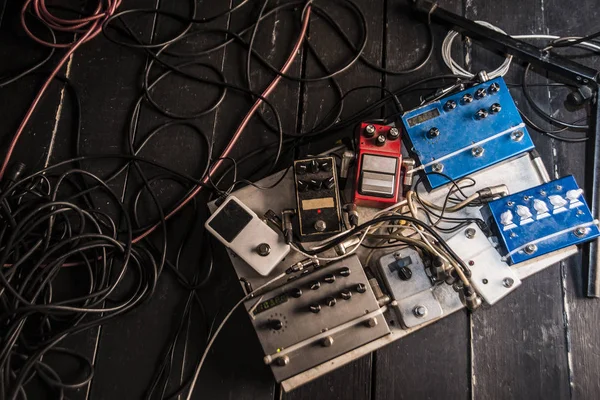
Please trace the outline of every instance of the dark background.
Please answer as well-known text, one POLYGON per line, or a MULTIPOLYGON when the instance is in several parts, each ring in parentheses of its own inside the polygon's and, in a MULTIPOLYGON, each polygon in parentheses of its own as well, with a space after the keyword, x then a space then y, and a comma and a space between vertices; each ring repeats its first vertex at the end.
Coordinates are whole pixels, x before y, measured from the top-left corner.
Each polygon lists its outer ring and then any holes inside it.
MULTIPOLYGON (((200 376, 194 398, 211 399, 382 399, 447 398, 455 399, 570 398, 598 398, 600 394, 600 301, 583 298, 581 256, 575 256, 527 279, 519 289, 494 307, 473 313, 460 312, 350 364, 291 393, 283 395, 262 362, 261 348, 245 315, 237 312, 222 333, 200 376)), ((154 297, 139 309, 101 328, 68 339, 68 344, 94 357, 96 372, 90 386, 71 393, 69 399, 139 399, 148 386, 187 295, 168 274, 163 274, 154 297)), ((146 62, 146 54, 112 44, 101 35, 75 53, 66 72, 82 96, 82 153, 113 153, 125 150, 125 134, 135 100, 141 93, 141 73, 146 62)), ((486 20, 513 34, 586 35, 598 30, 598 0, 441 0, 439 5, 471 18, 486 20)), ((425 25, 409 13, 404 0, 355 0, 368 20, 369 38, 365 54, 370 60, 395 70, 411 67, 428 49, 425 25)), ((59 83, 54 83, 44 98, 18 146, 13 159, 24 161, 32 171, 73 155, 72 102, 59 83)), ((207 317, 194 313, 186 344, 176 351, 174 378, 189 375, 206 340, 206 331, 216 314, 217 322, 242 295, 223 250, 215 244, 216 264, 210 287, 202 292, 207 317)), ((312 127, 337 100, 329 82, 301 84, 283 80, 272 98, 288 131, 312 127)), ((18 70, 47 51, 31 42, 21 31, 17 15, 23 1, 0 0, 0 73, 18 70)), ((205 159, 202 141, 191 132, 179 127, 153 141, 141 154, 186 172, 196 172, 205 159)), ((448 72, 439 53, 445 30, 435 26, 435 56, 421 71, 405 76, 385 76, 359 63, 336 78, 344 91, 360 85, 384 85, 393 90, 421 78, 448 72)), ((299 31, 298 12, 283 11, 261 24, 255 48, 274 65, 282 65, 299 31)), ((585 144, 564 144, 533 132, 533 138, 552 176, 574 175, 580 183, 585 179, 585 144)), ((45 74, 35 75, 0 90, 0 136, 3 147, 14 131, 43 79, 45 74)), ((213 138, 217 149, 222 148, 252 103, 250 98, 231 94, 217 111, 193 122, 213 138)), ((161 103, 178 110, 195 110, 215 95, 216 90, 172 76, 154 92, 161 103)), ((310 40, 328 66, 342 65, 351 55, 319 17, 313 16, 309 28, 310 40)), ((224 72, 229 82, 244 85, 245 52, 238 46, 232 45, 211 55, 207 61, 224 72)), ((565 90, 540 86, 530 89, 541 106, 567 121, 577 119, 563 109, 565 90)), ((455 56, 468 61, 474 71, 495 68, 503 58, 475 46, 457 46, 455 56)), ((145 37, 165 38, 182 27, 178 22, 149 17, 136 19, 135 26, 145 37)), ((255 118, 234 153, 238 156, 276 139, 255 118)), ((240 11, 209 24, 237 31, 256 19, 259 4, 252 1, 240 11)), ((126 0, 122 8, 159 7, 185 15, 189 9, 189 0, 126 0)), ((321 1, 352 38, 358 35, 357 21, 348 11, 332 2, 321 1)), ((381 89, 359 91, 348 98, 344 116, 382 97, 381 89)), ((323 73, 313 58, 304 50, 288 73, 312 77, 323 73)), ((188 245, 183 253, 186 267, 194 270, 211 245, 205 241, 203 247, 188 245)), ((139 132, 146 133, 165 119, 144 104, 139 121, 139 132)), ((200 15, 211 15, 231 7, 231 0, 198 1, 200 15)), ((168 224, 175 244, 189 224, 192 214, 185 212, 168 224)), ((252 75, 255 88, 263 88, 273 76, 254 62, 252 75)), ((302 149, 304 153, 334 145, 334 138, 328 136, 302 149)), ((110 162, 94 162, 87 167, 102 176, 115 168, 110 162)), ((158 192, 165 202, 177 196, 179 188, 165 184, 158 192)), ((505 79, 511 83, 521 83, 522 67, 515 64, 505 79)), ((219 39, 201 36, 188 42, 188 46, 205 46, 219 39)), ((520 106, 529 111, 518 87, 511 91, 520 106)), ((119 186, 125 198, 133 182, 122 178, 119 186)), ((407 108, 417 105, 415 96, 401 99, 407 108)), ((546 76, 534 74, 531 82, 546 82, 546 76)), ((593 65, 594 59, 587 58, 580 61, 593 65)), ((389 109, 373 116, 389 115, 389 109)))

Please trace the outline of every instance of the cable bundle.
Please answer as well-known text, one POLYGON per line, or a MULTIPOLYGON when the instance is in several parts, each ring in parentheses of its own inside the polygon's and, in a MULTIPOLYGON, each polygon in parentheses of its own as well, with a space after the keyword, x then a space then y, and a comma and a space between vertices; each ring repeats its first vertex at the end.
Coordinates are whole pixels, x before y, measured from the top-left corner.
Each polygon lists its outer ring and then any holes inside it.
POLYGON ((0 319, 3 340, 0 352, 0 386, 3 399, 27 398, 23 386, 34 380, 39 381, 63 398, 66 390, 77 388, 87 384, 93 376, 92 361, 83 355, 62 347, 60 342, 70 335, 96 327, 133 309, 151 296, 154 290, 161 267, 161 258, 145 247, 132 244, 133 225, 117 195, 102 181, 89 172, 77 169, 71 169, 54 175, 37 173, 7 185, 20 172, 20 165, 15 174, 7 175, 0 197, 0 263, 3 267, 0 271, 2 313, 0 319), (48 359, 57 354, 74 358, 84 366, 84 376, 76 381, 61 376, 48 359), (95 194, 106 196, 117 213, 99 211, 91 196, 82 194, 82 188, 94 187, 95 194), (72 279, 75 283, 66 294, 64 279, 72 279))

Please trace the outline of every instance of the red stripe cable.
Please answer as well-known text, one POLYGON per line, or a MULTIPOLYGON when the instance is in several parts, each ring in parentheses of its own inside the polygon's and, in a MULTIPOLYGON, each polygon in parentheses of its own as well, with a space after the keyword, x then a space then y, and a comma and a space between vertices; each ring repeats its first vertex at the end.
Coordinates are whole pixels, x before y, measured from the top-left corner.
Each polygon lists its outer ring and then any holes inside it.
MULTIPOLYGON (((261 98, 258 98, 240 124, 221 155, 202 181, 203 184, 209 184, 209 176, 212 176, 217 171, 224 161, 229 155, 254 114, 263 102, 261 98)), ((286 62, 280 70, 281 74, 286 74, 296 58, 306 35, 311 11, 311 5, 307 5, 300 34, 295 45, 286 62)), ((165 216, 165 220, 167 220, 176 214, 192 200, 195 196, 201 192, 204 186, 197 186, 178 206, 165 216)), ((277 75, 261 95, 262 98, 267 98, 273 91, 283 76, 277 75)), ((132 243, 136 243, 145 238, 159 227, 161 223, 157 223, 139 236, 134 239, 132 243)))
POLYGON ((0 170, 0 181, 4 175, 13 152, 19 139, 24 131, 40 101, 55 77, 60 71, 74 52, 83 44, 101 33, 103 22, 112 15, 120 5, 122 0, 98 0, 98 5, 91 16, 70 20, 56 17, 46 8, 46 0, 26 0, 22 9, 20 17, 22 26, 28 36, 35 41, 45 46, 57 48, 67 48, 68 50, 43 84, 30 106, 11 141, 0 170), (31 32, 27 25, 25 18, 30 6, 33 14, 50 29, 63 32, 70 32, 83 35, 71 43, 53 43, 44 41, 31 32))

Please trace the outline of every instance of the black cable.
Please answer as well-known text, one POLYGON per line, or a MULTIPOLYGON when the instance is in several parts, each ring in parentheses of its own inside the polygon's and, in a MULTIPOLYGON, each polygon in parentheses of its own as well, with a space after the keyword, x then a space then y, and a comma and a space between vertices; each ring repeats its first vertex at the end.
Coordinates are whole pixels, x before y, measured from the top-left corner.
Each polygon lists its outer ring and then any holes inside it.
POLYGON ((536 113, 545 119, 552 123, 562 127, 567 128, 579 130, 585 130, 589 129, 589 125, 578 125, 562 121, 552 116, 540 108, 538 104, 534 101, 528 89, 527 79, 531 64, 527 64, 524 70, 522 83, 523 93, 525 97, 536 113))
POLYGON ((316 255, 332 248, 350 237, 359 233, 370 226, 389 221, 402 221, 412 223, 422 228, 432 235, 448 254, 450 254, 463 269, 468 274, 469 269, 466 265, 456 254, 433 228, 427 225, 422 221, 412 217, 400 215, 389 215, 385 216, 381 216, 368 221, 350 230, 321 246, 316 250, 308 250, 303 247, 301 243, 295 242, 295 246, 308 255, 316 255))

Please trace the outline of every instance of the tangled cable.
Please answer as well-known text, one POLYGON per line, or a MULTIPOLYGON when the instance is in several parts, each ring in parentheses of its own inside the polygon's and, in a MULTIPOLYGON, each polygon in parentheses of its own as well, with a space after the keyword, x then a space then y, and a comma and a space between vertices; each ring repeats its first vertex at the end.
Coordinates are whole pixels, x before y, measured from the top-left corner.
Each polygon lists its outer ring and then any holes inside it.
POLYGON ((0 319, 4 339, 0 350, 0 385, 3 399, 11 400, 27 398, 24 386, 32 380, 41 382, 62 399, 65 391, 86 385, 93 377, 92 361, 80 353, 61 347, 60 343, 68 336, 100 325, 133 309, 153 294, 164 260, 160 252, 152 252, 146 247, 133 244, 133 224, 117 194, 105 183, 90 172, 74 168, 52 174, 54 168, 35 173, 28 177, 18 180, 24 166, 18 164, 6 177, 0 195, 0 219, 4 222, 0 232, 0 271, 2 313, 0 319), (84 366, 85 375, 75 381, 67 380, 57 372, 52 360, 57 354, 74 358, 84 366), (88 185, 94 185, 97 193, 105 195, 115 207, 114 211, 100 211, 92 197, 81 193, 88 185), (64 279, 76 279, 76 283, 65 293, 64 279), (136 283, 132 285, 123 283, 128 275, 136 283))
POLYGON ((103 22, 109 18, 117 9, 121 5, 121 0, 98 0, 96 9, 89 16, 70 19, 59 18, 49 10, 45 0, 26 0, 21 12, 21 24, 24 30, 30 38, 43 45, 56 48, 68 48, 80 43, 84 43, 92 39, 101 33, 101 29, 103 22), (34 34, 29 28, 28 24, 25 17, 29 9, 43 24, 54 31, 84 34, 79 38, 70 43, 62 43, 48 42, 34 34))
POLYGON ((73 53, 82 45, 100 34, 102 30, 103 23, 113 14, 121 3, 121 0, 97 0, 97 6, 89 16, 70 19, 59 18, 49 11, 45 0, 26 0, 21 11, 21 24, 27 35, 40 44, 53 48, 63 48, 68 49, 42 85, 21 122, 11 141, 3 161, 0 167, 0 181, 4 175, 14 150, 19 139, 43 96, 53 80, 66 64, 73 53), (81 35, 70 43, 49 42, 37 36, 29 29, 26 17, 30 12, 50 30, 53 39, 57 38, 55 32, 67 32, 81 35))

